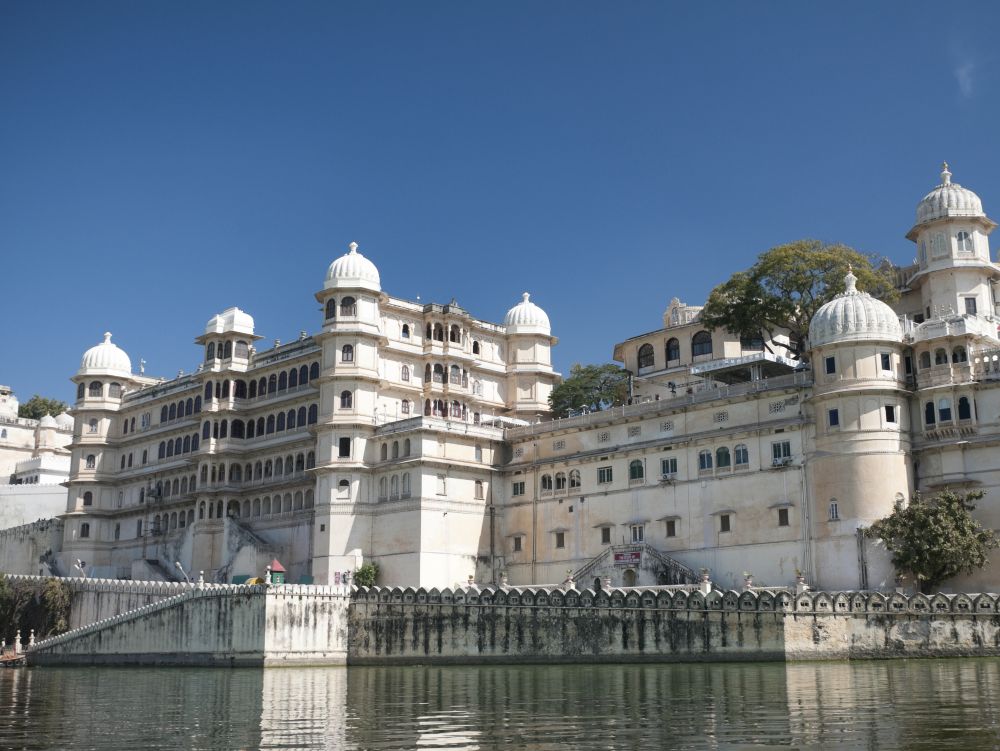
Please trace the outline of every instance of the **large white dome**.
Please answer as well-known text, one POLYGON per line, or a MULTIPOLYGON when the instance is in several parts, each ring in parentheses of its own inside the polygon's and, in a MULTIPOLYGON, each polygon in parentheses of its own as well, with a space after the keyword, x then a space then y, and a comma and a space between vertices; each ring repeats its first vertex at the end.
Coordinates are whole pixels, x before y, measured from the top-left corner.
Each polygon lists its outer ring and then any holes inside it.
POLYGON ((550 335, 551 331, 549 318, 543 309, 530 301, 530 294, 526 291, 522 296, 522 301, 510 309, 505 316, 504 323, 508 334, 517 334, 521 333, 550 335))
POLYGON ((956 183, 951 182, 952 173, 948 170, 948 165, 945 161, 941 175, 941 183, 926 195, 918 205, 916 223, 921 224, 945 217, 984 217, 981 199, 972 191, 956 183))
POLYGON ((81 363, 79 374, 98 371, 113 374, 121 374, 130 375, 132 368, 129 356, 120 348, 111 341, 112 333, 105 332, 103 342, 89 349, 84 353, 81 363))
POLYGON ((232 307, 212 317, 207 323, 205 329, 205 334, 224 333, 229 332, 244 333, 250 335, 254 335, 254 318, 237 307, 232 307))
POLYGON ((844 342, 869 340, 902 342, 902 329, 897 315, 888 305, 856 289, 856 277, 849 271, 845 279, 846 289, 819 309, 813 316, 809 329, 809 342, 811 347, 844 342))
POLYGON ((380 292, 380 277, 379 272, 375 264, 357 251, 358 244, 353 242, 349 244, 350 252, 336 259, 329 267, 323 289, 342 288, 362 288, 380 292))

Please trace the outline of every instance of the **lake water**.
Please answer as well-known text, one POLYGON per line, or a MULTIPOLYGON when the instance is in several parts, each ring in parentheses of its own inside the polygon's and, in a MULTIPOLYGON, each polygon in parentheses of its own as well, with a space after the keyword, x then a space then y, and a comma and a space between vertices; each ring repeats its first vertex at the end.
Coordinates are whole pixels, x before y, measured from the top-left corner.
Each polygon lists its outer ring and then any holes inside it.
POLYGON ((756 749, 777 747, 839 749, 1000 749, 1000 659, 969 659, 831 663, 781 663, 650 665, 220 669, 164 668, 40 668, 0 669, 0 749, 451 749, 756 749))

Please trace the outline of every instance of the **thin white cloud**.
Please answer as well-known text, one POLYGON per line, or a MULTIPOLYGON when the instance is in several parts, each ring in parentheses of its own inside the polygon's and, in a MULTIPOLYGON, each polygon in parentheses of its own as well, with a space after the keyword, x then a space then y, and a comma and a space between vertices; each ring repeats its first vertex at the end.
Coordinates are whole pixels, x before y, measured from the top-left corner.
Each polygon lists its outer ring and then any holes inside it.
POLYGON ((958 84, 959 90, 962 97, 968 99, 973 96, 975 88, 975 75, 976 64, 971 61, 966 61, 956 65, 953 69, 953 73, 958 84))

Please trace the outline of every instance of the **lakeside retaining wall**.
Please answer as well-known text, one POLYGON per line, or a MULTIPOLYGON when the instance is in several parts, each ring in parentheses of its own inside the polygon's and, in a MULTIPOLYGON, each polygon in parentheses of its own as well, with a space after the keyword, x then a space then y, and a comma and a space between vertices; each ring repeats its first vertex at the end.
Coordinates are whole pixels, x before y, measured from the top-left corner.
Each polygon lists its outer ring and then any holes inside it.
POLYGON ((344 588, 302 585, 185 585, 79 580, 80 591, 94 595, 80 600, 92 612, 126 602, 129 596, 171 595, 36 644, 26 652, 33 664, 109 664, 113 663, 253 665, 329 663, 363 664, 791 660, 1000 655, 1000 600, 996 594, 910 595, 869 592, 815 593, 786 590, 712 591, 705 593, 689 586, 583 591, 553 587, 458 588, 454 589, 358 588, 349 596, 344 588))

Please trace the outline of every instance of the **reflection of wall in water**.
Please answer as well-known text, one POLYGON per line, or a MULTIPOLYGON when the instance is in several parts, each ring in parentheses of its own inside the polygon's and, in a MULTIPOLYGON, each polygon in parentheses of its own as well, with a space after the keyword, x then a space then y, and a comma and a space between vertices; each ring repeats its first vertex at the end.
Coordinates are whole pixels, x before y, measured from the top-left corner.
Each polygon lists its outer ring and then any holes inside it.
MULTIPOLYGON (((260 714, 261 748, 318 748, 341 749, 347 748, 346 733, 346 717, 348 672, 345 667, 316 668, 303 669, 283 668, 263 670, 262 710, 260 714)), ((374 716, 373 705, 369 705, 366 711, 374 716)))

